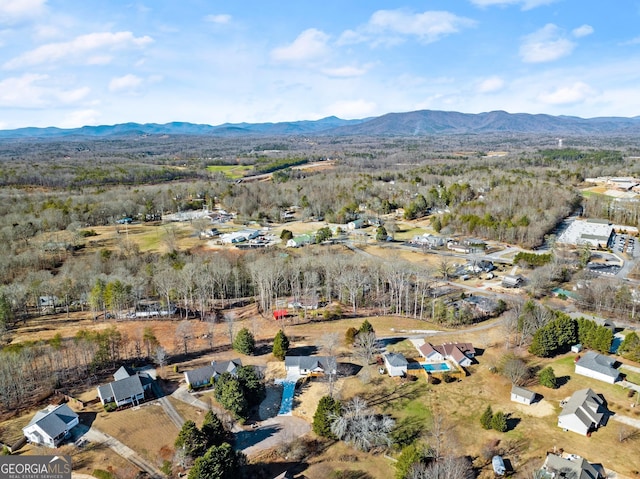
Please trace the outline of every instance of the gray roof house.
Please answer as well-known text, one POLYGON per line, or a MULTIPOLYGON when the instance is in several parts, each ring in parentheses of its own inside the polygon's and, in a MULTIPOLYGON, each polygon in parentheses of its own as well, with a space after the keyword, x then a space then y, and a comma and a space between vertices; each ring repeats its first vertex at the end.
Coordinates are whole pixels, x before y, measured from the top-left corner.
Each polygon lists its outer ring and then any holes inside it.
POLYGON ((576 391, 564 405, 562 410, 558 418, 558 426, 564 429, 583 435, 587 435, 591 432, 607 422, 609 412, 603 399, 590 388, 576 391))
POLYGON ((575 363, 575 373, 612 384, 616 382, 619 379, 620 375, 619 371, 612 366, 615 364, 615 359, 603 355, 592 351, 588 351, 575 363))
POLYGON ((531 405, 535 399, 536 393, 525 388, 513 385, 511 391, 511 401, 512 401, 527 405, 531 405))
POLYGON ((44 409, 37 412, 27 426, 23 427, 23 432, 26 438, 32 443, 44 445, 50 447, 57 447, 69 433, 71 429, 79 424, 79 418, 77 414, 69 408, 68 404, 63 404, 58 406, 51 405, 44 409))
POLYGON ((330 364, 329 357, 319 356, 285 356, 285 368, 288 373, 296 373, 300 375, 321 375, 326 373, 335 374, 335 362, 333 368, 330 364))
POLYGON ((224 361, 218 362, 214 361, 210 364, 190 371, 185 371, 184 374, 186 383, 192 388, 206 386, 211 384, 212 379, 214 380, 225 371, 235 375, 237 368, 242 366, 241 359, 234 359, 229 361, 224 361))
POLYGON ((599 470, 583 458, 575 455, 569 455, 565 458, 554 454, 548 454, 542 468, 539 472, 540 479, 553 479, 557 478, 574 479, 600 479, 604 477, 599 470))
POLYGON ((408 363, 406 359, 403 354, 397 353, 385 353, 383 357, 388 374, 393 377, 401 377, 406 376, 408 363))
POLYGON ((114 373, 114 381, 104 385, 98 386, 97 390, 99 399, 103 405, 114 402, 119 407, 131 404, 137 405, 144 400, 145 390, 149 390, 152 385, 152 380, 148 374, 140 372, 134 372, 130 369, 123 366, 114 373))

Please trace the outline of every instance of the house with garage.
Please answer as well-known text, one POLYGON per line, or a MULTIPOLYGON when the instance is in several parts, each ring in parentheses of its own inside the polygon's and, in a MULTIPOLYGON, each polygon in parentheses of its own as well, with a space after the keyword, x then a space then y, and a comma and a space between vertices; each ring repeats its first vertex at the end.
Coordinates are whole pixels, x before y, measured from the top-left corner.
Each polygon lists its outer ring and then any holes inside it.
POLYGON ((437 362, 447 360, 449 360, 462 367, 467 367, 472 364, 472 359, 475 355, 475 349, 471 343, 445 343, 441 345, 433 345, 427 342, 418 348, 419 353, 429 362, 437 362))
POLYGON ((575 373, 609 383, 613 384, 620 379, 620 373, 614 366, 616 360, 593 351, 587 351, 575 364, 575 373))
POLYGON ((408 363, 406 358, 402 354, 398 353, 387 353, 383 355, 384 364, 390 377, 402 377, 406 376, 408 363))
POLYGON ((542 479, 570 478, 581 479, 603 479, 605 476, 601 466, 597 467, 581 457, 574 454, 566 454, 562 456, 554 454, 548 454, 542 467, 536 476, 542 479))
POLYGON ((511 391, 511 401, 512 401, 526 405, 530 405, 534 402, 536 397, 536 393, 525 388, 519 386, 513 385, 511 391))
POLYGON ((562 409, 558 418, 558 426, 567 431, 571 431, 586 436, 600 427, 605 425, 607 421, 609 413, 604 399, 589 388, 577 391, 565 403, 561 403, 562 409))
POLYGON ((241 361, 239 358, 228 361, 214 361, 210 364, 193 370, 184 372, 185 381, 188 387, 193 388, 204 387, 213 385, 215 379, 225 372, 228 372, 235 376, 236 374, 237 368, 243 366, 241 361))
POLYGON ((113 374, 114 381, 105 385, 98 386, 97 390, 99 399, 103 405, 114 403, 118 407, 129 405, 136 405, 144 401, 145 397, 145 392, 151 390, 153 381, 151 377, 146 373, 142 372, 135 372, 129 368, 123 366, 113 374))
POLYGON ((319 356, 285 356, 285 367, 287 374, 297 374, 303 376, 318 376, 326 374, 336 374, 336 366, 335 359, 329 357, 319 356))
POLYGON ((42 445, 54 448, 58 446, 69 434, 72 429, 79 424, 79 417, 75 412, 71 410, 66 403, 61 405, 51 405, 44 409, 37 412, 29 423, 23 429, 23 434, 30 443, 42 445))

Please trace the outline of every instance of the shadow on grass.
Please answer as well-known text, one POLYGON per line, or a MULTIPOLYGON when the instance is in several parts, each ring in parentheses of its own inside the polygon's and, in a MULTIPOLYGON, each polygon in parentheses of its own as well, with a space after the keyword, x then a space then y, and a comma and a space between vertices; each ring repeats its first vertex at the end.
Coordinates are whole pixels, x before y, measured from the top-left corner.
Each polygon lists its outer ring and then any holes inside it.
POLYGON ((302 346, 291 348, 287 351, 287 356, 309 356, 317 354, 318 350, 317 346, 310 345, 312 346, 302 346))
POLYGON ((567 384, 571 378, 569 375, 565 375, 567 376, 561 376, 556 378, 556 384, 557 388, 559 388, 567 384))
POLYGON ((507 427, 507 431, 511 431, 514 430, 521 421, 521 419, 520 418, 512 417, 510 414, 506 419, 507 427))

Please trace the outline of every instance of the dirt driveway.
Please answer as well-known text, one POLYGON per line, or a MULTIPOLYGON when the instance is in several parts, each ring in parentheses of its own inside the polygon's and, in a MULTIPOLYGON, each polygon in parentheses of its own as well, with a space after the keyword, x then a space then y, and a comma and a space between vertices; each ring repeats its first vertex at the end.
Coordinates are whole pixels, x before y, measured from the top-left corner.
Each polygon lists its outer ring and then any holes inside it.
POLYGON ((236 447, 244 452, 247 456, 251 456, 263 451, 292 441, 310 432, 311 428, 310 424, 306 421, 300 418, 293 416, 277 416, 261 422, 257 428, 247 431, 236 432, 236 447))

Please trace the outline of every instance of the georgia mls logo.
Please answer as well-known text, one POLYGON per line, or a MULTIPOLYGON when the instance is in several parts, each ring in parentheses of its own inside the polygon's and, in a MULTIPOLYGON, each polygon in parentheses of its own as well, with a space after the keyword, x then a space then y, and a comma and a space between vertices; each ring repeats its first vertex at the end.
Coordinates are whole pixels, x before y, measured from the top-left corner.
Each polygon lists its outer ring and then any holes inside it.
POLYGON ((70 456, 0 456, 0 479, 71 479, 71 460, 70 456))

